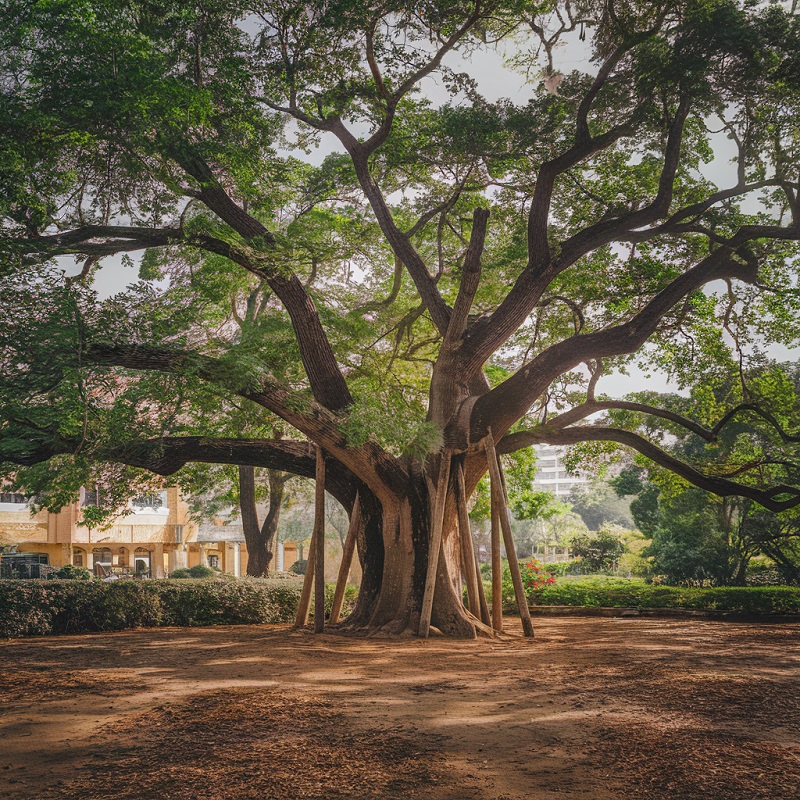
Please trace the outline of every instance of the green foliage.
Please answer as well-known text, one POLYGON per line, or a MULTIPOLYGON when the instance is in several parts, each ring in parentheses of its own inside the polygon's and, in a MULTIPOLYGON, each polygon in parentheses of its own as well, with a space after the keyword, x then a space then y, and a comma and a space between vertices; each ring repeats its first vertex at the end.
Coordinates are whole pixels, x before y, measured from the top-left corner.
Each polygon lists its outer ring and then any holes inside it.
MULTIPOLYGON (((521 576, 528 601, 532 603, 539 591, 555 582, 555 578, 550 570, 550 565, 543 565, 535 559, 519 562, 521 576)), ((518 609, 510 569, 508 563, 505 559, 503 563, 501 592, 504 609, 512 610, 518 609)), ((489 605, 491 605, 492 597, 491 574, 491 565, 481 565, 481 572, 484 579, 484 588, 489 605)))
MULTIPOLYGON (((485 378, 495 389, 526 364, 557 363, 551 347, 580 332, 579 346, 615 326, 632 332, 631 319, 710 252, 731 254, 743 278, 713 282, 678 299, 655 325, 646 350, 617 347, 594 366, 606 373, 636 364, 662 370, 691 397, 643 397, 709 426, 741 401, 763 402, 783 428, 792 429, 799 411, 796 373, 760 362, 768 344, 798 344, 797 244, 789 227, 774 235, 769 227, 792 217, 799 145, 800 23, 784 4, 728 0, 683 0, 673 3, 584 4, 577 10, 589 33, 587 68, 559 74, 559 37, 527 47, 532 31, 557 29, 565 17, 559 3, 495 2, 358 4, 348 0, 267 4, 63 0, 11 1, 0 7, 0 321, 0 475, 53 510, 74 501, 81 486, 101 488, 107 501, 85 509, 83 522, 97 531, 152 480, 138 465, 158 461, 168 438, 271 438, 276 420, 257 402, 264 387, 286 391, 285 400, 265 403, 291 423, 315 410, 293 322, 276 289, 287 281, 319 319, 356 402, 340 417, 339 430, 352 448, 371 440, 402 459, 420 462, 442 445, 442 430, 427 421, 428 398, 442 337, 394 249, 401 238, 378 231, 375 208, 405 232, 445 303, 452 303, 460 289, 474 209, 492 208, 469 343, 513 287, 525 321, 485 363, 485 378), (341 126, 386 140, 371 154, 366 185, 383 196, 370 208, 350 156, 337 152, 316 166, 286 153, 308 151, 341 126), (525 102, 483 97, 478 77, 468 74, 472 55, 496 57, 508 48, 529 83, 525 102), (139 283, 108 299, 91 289, 104 255, 143 252, 139 283), (702 169, 713 157, 719 129, 740 146, 725 187, 743 183, 762 188, 706 204, 718 188, 702 169), (556 180, 545 231, 527 231, 525 212, 544 186, 542 164, 566 167, 556 180), (691 103, 674 178, 665 194, 665 148, 685 100, 691 103), (131 358, 127 370, 97 352, 118 345, 168 350, 173 360, 131 358), (475 23, 436 64, 430 56, 474 15, 475 23), (429 100, 413 85, 421 74, 436 82, 445 99, 429 100), (236 229, 222 220, 220 202, 251 218, 236 229), (534 270, 549 280, 544 293, 523 297, 534 270), (79 279, 64 281, 64 259, 73 257, 85 268, 79 279), (738 231, 764 225, 765 235, 739 247, 738 231), (542 68, 564 80, 556 91, 534 78, 542 68), (611 52, 619 56, 596 85, 593 77, 611 52), (758 261, 757 280, 743 268, 758 261), (659 236, 669 220, 681 225, 659 236)), ((655 422, 627 409, 608 412, 606 423, 647 436, 705 472, 728 473, 752 485, 799 485, 796 447, 747 416, 700 446, 663 418, 655 422)), ((710 526, 712 513, 689 510, 667 531, 665 509, 686 488, 682 479, 652 470, 631 509, 671 574, 700 577, 683 558, 693 526, 710 526)), ((585 400, 590 384, 577 358, 517 414, 534 426, 585 400)), ((553 504, 531 488, 531 456, 504 456, 512 511, 519 520, 547 521, 553 504)), ((718 526, 696 554, 715 581, 730 567, 718 526)), ((570 453, 568 465, 593 457, 602 468, 619 455, 619 445, 592 441, 570 453)), ((565 541, 579 528, 554 510, 545 540, 565 541)), ((480 484, 472 518, 488 516, 486 481, 480 484)), ((186 485, 214 477, 189 468, 173 479, 186 485)))
POLYGON ((308 561, 307 559, 299 559, 290 566, 289 572, 299 575, 305 575, 307 567, 308 561))
POLYGON ((643 582, 609 578, 603 579, 593 578, 589 580, 573 580, 563 579, 537 593, 535 600, 539 605, 555 605, 601 607, 680 608, 702 610, 760 614, 800 614, 800 589, 791 587, 748 587, 686 588, 663 586, 652 586, 643 582))
POLYGON ((573 538, 570 549, 572 557, 580 560, 580 571, 589 573, 615 570, 625 549, 624 545, 618 533, 609 529, 604 529, 591 536, 584 535, 573 538))
POLYGON ((748 566, 746 576, 746 582, 748 586, 778 586, 785 585, 793 581, 787 581, 782 573, 775 565, 762 562, 751 562, 748 566))
POLYGON ((202 579, 214 577, 218 574, 214 569, 201 564, 199 564, 187 569, 188 577, 198 579, 202 579))
MULTIPOLYGON (((531 520, 548 518, 557 512, 557 502, 550 492, 534 490, 532 486, 536 469, 536 454, 531 448, 526 448, 501 457, 509 501, 509 507, 516 520, 531 520)), ((488 519, 491 513, 490 502, 490 484, 488 476, 484 476, 479 483, 474 494, 474 503, 470 513, 471 519, 478 520, 488 519)))
POLYGON ((172 571, 169 575, 169 579, 187 579, 193 577, 190 573, 189 568, 179 568, 172 571))
MULTIPOLYGON (((353 610, 358 595, 359 587, 355 585, 346 585, 345 590, 342 607, 340 614, 340 619, 347 617, 353 610)), ((327 620, 330 617, 336 585, 335 583, 326 583, 324 600, 325 616, 327 620)), ((311 616, 313 619, 314 611, 314 605, 312 601, 311 612, 311 616)))
POLYGON ((389 396, 384 392, 356 403, 350 408, 340 427, 350 447, 357 447, 370 440, 376 441, 389 450, 399 455, 409 456, 422 461, 431 453, 438 451, 443 443, 442 432, 433 424, 423 419, 410 419, 405 415, 397 415, 397 402, 400 398, 389 396))
MULTIPOLYGON (((639 528, 651 542, 641 553, 652 573, 671 583, 729 585, 744 585, 748 561, 759 554, 772 559, 790 582, 800 577, 800 529, 795 512, 770 513, 747 498, 718 497, 691 486, 669 471, 643 459, 637 459, 611 482, 618 495, 632 495, 631 512, 639 528)), ((658 403, 674 414, 679 414, 711 429, 734 405, 745 404, 714 435, 703 440, 669 418, 646 419, 628 409, 610 413, 614 425, 646 433, 649 438, 658 438, 666 451, 706 473, 733 475, 738 482, 759 487, 774 483, 796 486, 800 472, 797 445, 785 432, 793 430, 800 407, 800 385, 795 364, 776 364, 763 360, 734 380, 711 376, 696 382, 689 397, 640 395, 632 397, 635 402, 658 403), (762 427, 759 408, 772 423, 762 427)))
POLYGON ((626 482, 626 488, 635 488, 635 480, 639 481, 639 494, 630 506, 639 527, 651 541, 640 552, 635 568, 640 574, 659 575, 666 583, 682 584, 744 585, 749 560, 760 553, 775 561, 786 582, 794 582, 800 578, 800 525, 796 516, 791 512, 778 515, 761 509, 750 501, 740 498, 720 498, 693 487, 662 485, 641 473, 641 478, 632 479, 634 471, 630 470, 619 477, 626 482))
POLYGON ((607 522, 629 528, 633 527, 634 522, 630 510, 630 500, 618 495, 615 490, 619 483, 612 485, 604 481, 594 481, 586 486, 574 488, 569 497, 569 502, 574 512, 580 515, 589 530, 598 532, 607 522))
POLYGON ((69 564, 63 566, 56 572, 55 577, 59 579, 68 580, 90 580, 92 576, 89 570, 69 564))
POLYGON ((27 636, 120 630, 133 627, 194 626, 217 624, 271 624, 293 620, 301 588, 294 582, 256 579, 242 579, 222 582, 161 580, 157 581, 0 581, 0 636, 8 638, 27 636))
POLYGON ((541 563, 534 559, 530 559, 520 563, 520 571, 523 584, 525 590, 528 595, 556 582, 555 578, 549 569, 549 565, 546 569, 541 563))

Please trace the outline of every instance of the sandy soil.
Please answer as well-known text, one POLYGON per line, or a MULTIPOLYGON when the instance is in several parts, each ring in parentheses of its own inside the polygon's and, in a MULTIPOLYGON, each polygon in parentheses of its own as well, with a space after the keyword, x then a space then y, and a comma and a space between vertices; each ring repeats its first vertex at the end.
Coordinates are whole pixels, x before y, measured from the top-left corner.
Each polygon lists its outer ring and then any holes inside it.
POLYGON ((796 800, 800 795, 800 626, 631 618, 570 618, 537 619, 537 639, 467 642, 361 639, 296 632, 284 627, 232 627, 148 630, 0 643, 0 673, 3 683, 0 764, 1 800, 121 799, 220 800, 419 798, 427 800, 590 800, 757 800, 796 800))

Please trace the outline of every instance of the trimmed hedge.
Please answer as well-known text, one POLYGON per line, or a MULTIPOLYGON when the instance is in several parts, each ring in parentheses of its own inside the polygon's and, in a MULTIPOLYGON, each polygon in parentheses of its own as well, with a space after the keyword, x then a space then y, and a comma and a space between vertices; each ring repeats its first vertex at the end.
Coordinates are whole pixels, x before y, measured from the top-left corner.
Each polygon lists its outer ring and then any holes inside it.
POLYGON ((295 582, 249 579, 225 581, 193 580, 178 580, 100 582, 96 581, 62 581, 0 580, 0 636, 6 638, 119 630, 136 627, 197 626, 220 624, 272 624, 292 621, 295 617, 301 586, 295 582))
POLYGON ((710 610, 760 614, 791 614, 800 613, 800 587, 787 586, 690 588, 648 585, 642 582, 619 579, 606 580, 562 581, 531 594, 529 598, 534 604, 543 605, 604 607, 677 608, 699 610, 710 610))

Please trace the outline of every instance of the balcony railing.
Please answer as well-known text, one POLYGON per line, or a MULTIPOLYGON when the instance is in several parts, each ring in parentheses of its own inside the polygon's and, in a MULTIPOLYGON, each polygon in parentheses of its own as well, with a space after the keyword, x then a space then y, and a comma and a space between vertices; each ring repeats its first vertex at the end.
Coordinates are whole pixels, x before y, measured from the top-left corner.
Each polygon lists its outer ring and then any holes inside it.
POLYGON ((185 529, 185 525, 169 524, 155 525, 118 523, 108 529, 90 532, 85 529, 79 530, 73 541, 77 543, 96 543, 102 545, 109 543, 150 543, 173 544, 182 542, 185 529))

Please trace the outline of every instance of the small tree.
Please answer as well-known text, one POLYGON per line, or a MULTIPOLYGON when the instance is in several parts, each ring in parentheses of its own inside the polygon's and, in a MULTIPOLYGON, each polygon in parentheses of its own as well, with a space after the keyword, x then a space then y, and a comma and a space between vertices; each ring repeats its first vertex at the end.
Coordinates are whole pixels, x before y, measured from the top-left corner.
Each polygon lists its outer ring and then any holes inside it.
POLYGON ((620 558, 626 550, 618 533, 607 529, 602 529, 593 535, 580 535, 573 538, 570 549, 572 557, 580 560, 580 570, 587 573, 606 572, 612 572, 616 570, 620 558))

